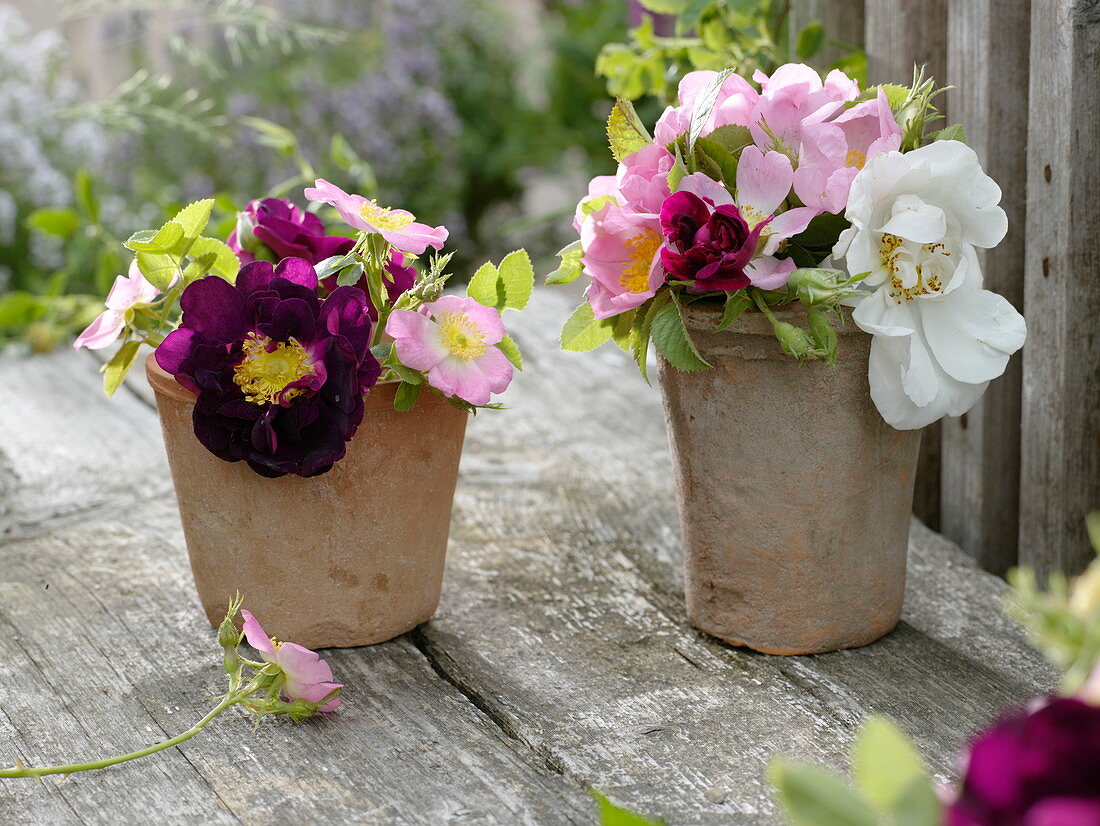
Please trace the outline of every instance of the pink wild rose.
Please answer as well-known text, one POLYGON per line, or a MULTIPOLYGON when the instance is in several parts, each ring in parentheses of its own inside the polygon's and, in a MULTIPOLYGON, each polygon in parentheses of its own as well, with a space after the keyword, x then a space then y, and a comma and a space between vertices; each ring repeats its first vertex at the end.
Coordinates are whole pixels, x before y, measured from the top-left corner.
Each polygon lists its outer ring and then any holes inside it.
MULTIPOLYGON (((666 146, 688 131, 694 106, 700 94, 704 92, 720 73, 713 71, 702 70, 689 73, 681 80, 678 90, 678 106, 668 107, 657 122, 654 132, 656 143, 666 146)), ((724 125, 748 125, 752 113, 758 102, 759 95, 749 82, 739 75, 731 74, 724 80, 713 108, 700 134, 704 136, 724 125)))
POLYGON ((802 127, 799 165, 794 174, 794 189, 799 198, 808 206, 834 214, 842 212, 846 207, 852 182, 870 157, 900 149, 902 134, 884 92, 880 87, 876 98, 856 105, 829 121, 804 123, 802 127))
POLYGON ((471 298, 445 295, 437 300, 423 305, 418 311, 393 310, 387 322, 386 331, 394 340, 394 348, 401 363, 414 370, 426 371, 429 384, 449 397, 456 397, 476 406, 488 404, 493 393, 503 392, 513 379, 513 366, 497 345, 507 335, 499 312, 494 308, 486 307, 471 298))
POLYGON ((74 345, 76 349, 85 348, 95 350, 106 348, 116 341, 124 329, 126 322, 126 312, 137 305, 151 303, 161 292, 147 281, 138 269, 136 260, 130 263, 127 276, 117 276, 105 302, 106 308, 75 340, 74 345))
POLYGON ((823 82, 815 70, 806 65, 793 63, 780 66, 770 77, 758 70, 753 77, 761 86, 761 93, 750 119, 749 127, 756 145, 764 149, 775 149, 798 159, 803 136, 803 124, 820 122, 831 118, 841 111, 845 102, 855 99, 859 94, 858 84, 839 70, 832 70, 823 82))
POLYGON ((582 262, 585 271, 592 280, 586 294, 594 315, 598 319, 608 318, 638 307, 654 295, 665 279, 660 252, 663 241, 660 215, 635 212, 616 203, 608 203, 587 217, 581 226, 582 262))
MULTIPOLYGON (((266 662, 276 664, 286 676, 282 691, 290 701, 303 700, 313 703, 318 703, 335 690, 343 688, 342 684, 335 684, 330 666, 316 652, 294 643, 286 642, 278 643, 268 636, 256 619, 249 611, 242 609, 241 614, 244 619, 243 630, 249 645, 261 654, 266 662)), ((340 706, 340 697, 334 697, 318 710, 322 712, 332 712, 340 706)))
POLYGON ((305 189, 305 196, 312 201, 326 203, 334 207, 349 226, 362 231, 381 235, 392 247, 401 252, 416 255, 423 254, 427 248, 441 249, 448 236, 448 230, 442 226, 433 228, 415 221, 413 214, 405 210, 382 207, 375 201, 356 194, 350 194, 324 179, 317 179, 314 187, 305 189))

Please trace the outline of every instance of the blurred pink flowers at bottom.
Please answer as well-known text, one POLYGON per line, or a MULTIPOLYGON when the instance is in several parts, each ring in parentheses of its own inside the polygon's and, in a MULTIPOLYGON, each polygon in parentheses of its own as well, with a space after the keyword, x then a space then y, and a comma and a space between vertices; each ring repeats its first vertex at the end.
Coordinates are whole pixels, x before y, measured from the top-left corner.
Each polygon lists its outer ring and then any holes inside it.
MULTIPOLYGON (((317 653, 298 644, 287 642, 278 643, 268 636, 257 620, 249 611, 242 609, 241 614, 244 619, 243 631, 249 645, 260 653, 265 661, 276 664, 283 672, 285 676, 283 691, 290 700, 304 700, 311 703, 318 703, 335 690, 343 688, 343 684, 335 684, 330 666, 317 653)), ((335 697, 318 710, 325 712, 335 711, 340 705, 340 699, 335 697)))

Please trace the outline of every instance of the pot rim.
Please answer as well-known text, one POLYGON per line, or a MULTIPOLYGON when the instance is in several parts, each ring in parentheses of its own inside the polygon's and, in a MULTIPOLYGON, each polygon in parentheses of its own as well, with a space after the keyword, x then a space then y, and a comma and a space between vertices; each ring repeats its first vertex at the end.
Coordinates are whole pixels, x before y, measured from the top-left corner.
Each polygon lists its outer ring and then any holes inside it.
MULTIPOLYGON (((682 306, 682 312, 685 324, 690 329, 705 333, 718 334, 715 329, 724 310, 725 302, 717 298, 704 298, 682 306)), ((764 335, 770 337, 775 336, 771 323, 765 315, 754 306, 745 310, 723 333, 746 335, 764 335)), ((798 301, 770 310, 777 320, 805 328, 807 312, 806 308, 798 301)), ((835 331, 839 335, 868 335, 852 322, 852 308, 841 306, 840 310, 846 323, 835 331)))
MULTIPOLYGON (((163 370, 156 361, 155 352, 149 354, 146 360, 146 375, 149 383, 155 392, 193 405, 198 398, 195 393, 179 384, 172 375, 163 370)), ((401 381, 391 380, 377 383, 365 396, 365 413, 386 409, 392 410, 395 396, 401 381)))

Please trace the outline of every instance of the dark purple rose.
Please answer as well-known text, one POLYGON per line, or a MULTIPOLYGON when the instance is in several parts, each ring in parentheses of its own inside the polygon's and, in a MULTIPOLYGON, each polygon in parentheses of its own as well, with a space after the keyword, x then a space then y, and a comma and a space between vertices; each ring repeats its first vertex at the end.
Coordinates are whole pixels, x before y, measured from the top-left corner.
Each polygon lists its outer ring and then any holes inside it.
MULTIPOLYGON (((411 288, 416 281, 417 271, 414 267, 405 265, 405 257, 399 250, 393 250, 389 261, 385 266, 382 281, 390 302, 395 302, 399 296, 411 288)), ((366 277, 365 275, 354 285, 368 295, 369 312, 372 320, 376 321, 378 316, 377 312, 370 300, 366 277)), ((334 290, 337 285, 337 276, 330 276, 322 280, 322 287, 327 290, 334 290)))
POLYGON ((761 231, 767 222, 763 222, 750 230, 735 204, 714 207, 713 203, 690 192, 675 192, 665 200, 660 213, 661 224, 667 244, 661 251, 662 263, 670 279, 691 282, 693 291, 731 291, 749 286, 750 281, 744 271, 757 249, 761 231))
POLYGON ((269 478, 292 474, 309 477, 326 472, 342 457, 364 414, 364 395, 377 381, 382 368, 369 350, 372 326, 365 293, 353 287, 338 287, 323 301, 318 298, 314 267, 305 259, 287 258, 276 267, 262 260, 242 267, 234 285, 213 275, 191 283, 181 296, 182 324, 156 349, 157 364, 198 396, 192 417, 197 438, 211 453, 227 461, 245 460, 257 472, 269 478))
POLYGON ((354 240, 341 236, 327 236, 322 222, 316 215, 302 210, 287 200, 275 198, 251 201, 239 216, 236 228, 227 241, 228 246, 236 253, 242 265, 259 260, 275 261, 291 257, 303 258, 312 264, 316 264, 332 256, 346 254, 354 245, 354 240))
POLYGON ((1006 717, 981 734, 971 747, 959 796, 949 809, 946 826, 1100 826, 1100 708, 1077 699, 1057 698, 1041 701, 1041 705, 1006 717))

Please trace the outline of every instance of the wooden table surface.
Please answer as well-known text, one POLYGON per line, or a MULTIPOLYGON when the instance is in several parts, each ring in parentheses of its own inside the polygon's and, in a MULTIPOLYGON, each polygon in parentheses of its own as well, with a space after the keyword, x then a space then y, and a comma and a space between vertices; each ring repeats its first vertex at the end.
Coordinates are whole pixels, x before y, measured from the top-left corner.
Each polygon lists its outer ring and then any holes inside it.
MULTIPOLYGON (((338 681, 347 684, 341 711, 300 725, 269 719, 255 732, 246 713, 233 709, 184 746, 135 763, 54 782, 0 781, 0 823, 333 823, 590 824, 597 820, 587 789, 597 786, 617 802, 674 824, 780 823, 764 772, 775 752, 841 768, 862 717, 885 712, 914 737, 934 772, 950 777, 958 748, 1001 708, 1052 686, 1055 678, 1000 609, 1005 585, 977 569, 953 544, 913 522, 906 614, 896 631, 870 647, 820 656, 775 658, 729 647, 694 630, 684 620, 674 491, 658 389, 645 386, 627 357, 612 346, 584 355, 558 352, 556 332, 570 308, 564 296, 540 290, 527 313, 511 319, 528 366, 506 395, 512 410, 479 414, 471 423, 458 486, 442 605, 433 621, 385 645, 327 652, 338 681)), ((219 650, 194 593, 151 393, 140 376, 108 402, 90 356, 67 351, 26 359, 0 358, 0 763, 72 762, 140 748, 188 728, 224 689, 219 650)))

